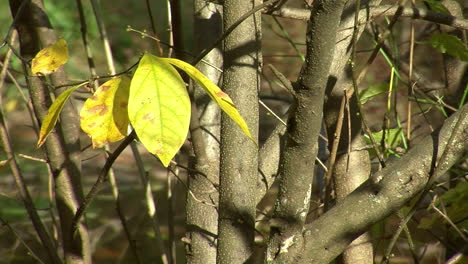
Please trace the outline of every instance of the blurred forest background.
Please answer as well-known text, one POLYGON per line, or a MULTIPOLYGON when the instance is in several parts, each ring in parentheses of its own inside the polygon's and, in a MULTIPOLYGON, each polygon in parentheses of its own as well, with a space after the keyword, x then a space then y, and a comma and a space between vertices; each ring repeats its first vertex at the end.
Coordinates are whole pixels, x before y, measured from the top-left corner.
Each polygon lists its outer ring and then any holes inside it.
MULTIPOLYGON (((387 56, 379 55, 372 65, 360 89, 369 89, 368 99, 363 106, 368 127, 377 135, 386 125, 386 113, 390 112, 391 127, 385 158, 396 159, 409 148, 404 141, 404 121, 406 117, 406 105, 407 85, 395 78, 390 99, 387 94, 392 72, 403 76, 407 76, 407 66, 394 64, 399 58, 406 58, 409 51, 409 19, 400 17, 387 44, 387 56)), ((1 89, 1 103, 7 120, 12 143, 27 184, 41 217, 47 226, 52 226, 56 215, 50 197, 49 173, 45 165, 43 150, 36 148, 37 133, 27 109, 28 91, 24 80, 20 61, 12 55, 4 85, 1 89)), ((442 184, 433 199, 438 201, 419 210, 409 227, 422 263, 439 263, 454 245, 468 242, 468 207, 467 162, 462 162, 452 169, 451 184, 442 184), (443 210, 453 221, 456 229, 430 206, 439 207, 445 202, 443 210), (437 193, 444 198, 438 200, 437 193)), ((467 63, 442 54, 429 44, 430 33, 438 29, 433 24, 419 20, 414 22, 417 29, 414 65, 421 82, 428 84, 414 114, 411 144, 417 144, 418 140, 442 124, 446 117, 466 101, 468 75, 465 64, 458 76, 458 88, 444 98, 438 90, 447 88, 446 63, 467 63)), ((165 169, 158 160, 141 147, 143 163, 152 185, 162 238, 167 246, 173 248, 178 263, 184 263, 184 209, 186 197, 186 172, 183 168, 165 169)), ((115 1, 100 1, 100 16, 105 23, 117 71, 121 72, 133 65, 144 51, 157 52, 157 42, 132 30, 151 32, 146 1, 115 1)), ((1 164, 0 172, 0 263, 36 263, 35 257, 29 254, 27 247, 37 247, 34 229, 20 199, 8 165, 1 164)), ((128 148, 116 161, 114 169, 122 200, 121 209, 128 221, 129 230, 133 236, 143 263, 156 263, 160 252, 154 248, 157 238, 146 212, 145 193, 132 152, 128 148)), ((94 263, 132 263, 128 243, 118 215, 110 186, 106 184, 86 213, 92 244, 94 263)), ((306 21, 263 15, 262 20, 264 65, 272 64, 290 80, 296 80, 304 60, 306 21)), ((50 19, 59 37, 67 40, 70 56, 68 63, 64 66, 71 82, 89 79, 90 75, 81 37, 80 22, 75 0, 45 0, 44 4, 50 19)), ((260 96, 264 102, 280 116, 284 117, 291 100, 289 93, 280 85, 268 67, 264 67, 260 96)), ((109 75, 102 44, 90 1, 83 1, 90 46, 98 75, 109 75)), ((83 184, 86 193, 94 182, 106 158, 102 149, 93 150, 89 138, 82 134, 83 184)), ((390 237, 398 223, 398 216, 391 216, 372 228, 377 258, 381 257, 390 237)), ((193 5, 191 0, 182 0, 185 55, 189 58, 197 55, 193 46, 193 5)), ((164 43, 170 43, 166 1, 151 1, 157 36, 164 43)), ((391 263, 414 263, 405 233, 397 243, 391 263)), ((364 63, 375 42, 369 28, 359 43, 356 64, 364 63)), ((261 107, 260 145, 279 121, 261 107)), ((0 37, 5 38, 13 21, 6 0, 0 3, 0 37)), ((185 166, 190 151, 188 143, 176 158, 177 162, 185 166)), ((304 1, 290 0, 288 6, 304 8, 304 1)), ((0 50, 0 61, 4 62, 8 48, 4 45, 0 50)), ((382 17, 373 22, 377 25, 387 25, 388 18, 382 17)), ((78 94, 84 99, 89 95, 81 88, 78 94)), ((169 53, 168 46, 161 44, 164 56, 169 53)), ((4 152, 0 149, 0 161, 6 160, 4 152)), ((466 46, 466 32, 460 35, 466 46)), ((317 197, 320 191, 316 186, 317 197)))

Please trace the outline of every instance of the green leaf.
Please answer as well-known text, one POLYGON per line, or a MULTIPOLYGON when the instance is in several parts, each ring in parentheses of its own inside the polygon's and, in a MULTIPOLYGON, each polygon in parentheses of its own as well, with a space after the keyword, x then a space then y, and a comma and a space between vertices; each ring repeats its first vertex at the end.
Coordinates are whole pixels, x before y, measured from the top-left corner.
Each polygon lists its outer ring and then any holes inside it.
POLYGON ((68 54, 67 41, 61 39, 56 42, 46 48, 45 48, 38 52, 38 53, 32 61, 32 73, 35 75, 42 75, 40 76, 48 75, 54 72, 61 66, 67 62, 68 58, 68 54))
POLYGON ((429 6, 432 11, 447 15, 450 15, 450 13, 446 7, 440 2, 442 1, 432 0, 424 0, 429 6))
POLYGON ((96 91, 93 96, 86 100, 80 113, 81 127, 92 139, 93 147, 98 148, 108 143, 115 142, 124 138, 127 134, 129 122, 127 107, 129 94, 130 79, 124 76, 109 80, 101 85, 96 91))
MULTIPOLYGON (((402 128, 394 128, 390 129, 387 129, 385 135, 385 144, 390 148, 394 148, 399 146, 401 142, 401 138, 402 128)), ((372 133, 374 140, 378 143, 380 143, 382 139, 383 135, 383 130, 373 133, 372 133)))
POLYGON ((147 53, 142 58, 131 82, 128 106, 128 113, 130 122, 139 138, 142 143, 150 153, 155 154, 161 161, 163 165, 167 167, 184 142, 188 132, 191 110, 190 100, 184 82, 177 71, 166 60, 147 53))
MULTIPOLYGON (((393 128, 391 129, 387 129, 385 132, 385 142, 386 148, 391 149, 393 149, 401 145, 402 139, 402 128, 393 128)), ((383 135, 383 130, 380 131, 372 133, 373 138, 378 146, 381 143, 383 135)), ((369 152, 372 157, 376 157, 376 154, 374 149, 370 149, 369 152)), ((367 143, 368 144, 372 144, 372 143, 368 135, 365 135, 365 139, 367 143)), ((381 147, 378 148, 381 150, 381 147)))
POLYGON ((434 33, 431 37, 429 42, 433 47, 437 49, 442 53, 446 53, 450 55, 458 58, 463 61, 468 61, 468 49, 464 44, 458 37, 451 35, 443 33, 434 33))
POLYGON ((38 140, 37 145, 38 148, 42 146, 48 136, 54 127, 57 121, 61 111, 64 105, 72 93, 74 91, 82 85, 82 84, 72 87, 60 94, 52 104, 49 109, 47 114, 42 123, 38 140))
POLYGON ((230 97, 225 93, 215 84, 195 67, 183 61, 177 59, 169 58, 164 58, 164 60, 177 67, 189 75, 193 79, 202 86, 209 95, 220 107, 224 111, 242 130, 255 144, 257 144, 251 135, 248 127, 245 121, 239 113, 235 105, 230 97))
POLYGON ((389 84, 387 83, 378 83, 376 84, 370 85, 368 88, 360 92, 359 99, 362 105, 368 102, 369 100, 378 95, 388 92, 389 88, 389 84))

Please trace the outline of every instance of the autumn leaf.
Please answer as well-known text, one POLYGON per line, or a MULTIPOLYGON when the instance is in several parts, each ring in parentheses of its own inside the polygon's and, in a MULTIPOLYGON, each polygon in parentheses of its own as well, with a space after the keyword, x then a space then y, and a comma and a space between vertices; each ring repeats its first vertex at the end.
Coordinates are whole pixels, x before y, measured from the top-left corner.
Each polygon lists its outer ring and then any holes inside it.
POLYGON ((126 136, 129 123, 127 107, 129 94, 130 79, 124 76, 109 80, 101 85, 95 92, 93 96, 87 99, 80 113, 81 129, 91 137, 94 148, 98 148, 103 146, 108 143, 114 142, 122 139, 126 136))
POLYGON ((38 148, 42 146, 48 136, 54 127, 57 121, 61 111, 64 105, 70 96, 72 92, 81 86, 82 84, 69 88, 69 89, 60 94, 52 104, 49 109, 47 114, 42 123, 38 140, 37 145, 38 148))
POLYGON ((141 142, 149 152, 156 155, 166 167, 179 150, 186 138, 188 132, 191 109, 190 100, 184 82, 177 71, 168 63, 163 59, 147 53, 142 58, 131 82, 128 109, 129 118, 132 125, 141 142))
POLYGON ((177 59, 169 58, 164 58, 164 60, 180 69, 189 75, 193 79, 201 85, 209 95, 220 107, 224 111, 242 130, 252 141, 256 144, 255 140, 251 136, 249 129, 245 121, 240 114, 237 109, 231 98, 225 93, 215 84, 195 67, 183 61, 177 59))
POLYGON ((32 61, 32 73, 35 75, 39 75, 41 76, 48 75, 54 72, 61 66, 67 62, 68 58, 68 53, 67 42, 61 38, 60 40, 38 52, 34 59, 32 61))

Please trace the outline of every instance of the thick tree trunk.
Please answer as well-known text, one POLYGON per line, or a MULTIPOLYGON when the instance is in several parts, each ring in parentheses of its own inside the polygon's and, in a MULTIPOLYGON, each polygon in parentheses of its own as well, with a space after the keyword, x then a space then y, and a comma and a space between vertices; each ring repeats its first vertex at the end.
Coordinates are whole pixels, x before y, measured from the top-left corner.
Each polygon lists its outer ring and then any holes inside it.
MULTIPOLYGON (((230 118, 223 114, 221 125, 221 150, 219 222, 218 254, 217 259, 218 263, 245 263, 252 253, 254 238, 254 226, 256 210, 256 183, 258 172, 258 146, 250 140, 230 118)), ((258 94, 260 74, 259 70, 261 57, 260 52, 261 19, 258 13, 244 20, 224 41, 224 63, 223 90, 230 95, 248 125, 253 138, 257 141, 258 129, 258 94)), ((229 0, 224 2, 224 31, 233 24, 243 15, 252 9, 259 2, 248 0, 229 0)))
POLYGON ((303 237, 298 234, 303 228, 308 213, 312 188, 312 180, 314 176, 314 168, 318 147, 318 138, 322 122, 322 114, 326 84, 334 50, 337 30, 344 4, 344 0, 328 1, 315 0, 313 4, 307 31, 307 49, 306 60, 295 87, 295 102, 290 111, 287 130, 285 136, 285 147, 281 154, 279 175, 280 179, 279 193, 275 208, 273 223, 271 229, 271 235, 268 245, 265 261, 269 263, 293 263, 302 253, 303 237))
MULTIPOLYGON (((71 226, 73 217, 83 198, 80 170, 79 127, 79 119, 72 103, 68 102, 63 108, 60 125, 55 132, 51 133, 46 142, 45 148, 55 183, 55 196, 60 219, 61 231, 65 259, 66 263, 91 263, 88 233, 84 223, 80 224, 76 235, 72 234, 71 226)), ((22 6, 16 25, 19 35, 21 56, 28 61, 33 58, 39 50, 55 41, 56 37, 43 6, 42 1, 35 0, 30 2, 18 1, 10 1, 10 5, 13 16, 18 15, 18 11, 22 6)), ((42 122, 48 110, 51 100, 49 96, 49 90, 41 78, 32 75, 29 66, 24 62, 25 73, 36 117, 42 122)), ((64 72, 59 71, 51 76, 53 84, 61 84, 67 80, 64 72)), ((64 90, 53 90, 58 95, 64 90)))
MULTIPOLYGON (((202 88, 195 85, 194 98, 198 112, 192 111, 193 124, 198 123, 197 127, 191 127, 191 138, 195 156, 194 170, 200 173, 189 173, 189 190, 193 195, 187 194, 186 216, 187 236, 190 243, 186 248, 187 264, 216 264, 216 238, 218 231, 218 212, 216 208, 219 198, 218 191, 215 187, 219 185, 219 146, 220 124, 220 109, 217 105, 206 93, 202 88)), ((195 16, 195 28, 194 32, 196 51, 198 53, 213 43, 222 33, 222 7, 205 0, 196 0, 194 4, 195 16)), ((220 85, 221 73, 217 68, 222 68, 222 53, 219 48, 215 48, 200 62, 196 67, 215 83, 220 85)))

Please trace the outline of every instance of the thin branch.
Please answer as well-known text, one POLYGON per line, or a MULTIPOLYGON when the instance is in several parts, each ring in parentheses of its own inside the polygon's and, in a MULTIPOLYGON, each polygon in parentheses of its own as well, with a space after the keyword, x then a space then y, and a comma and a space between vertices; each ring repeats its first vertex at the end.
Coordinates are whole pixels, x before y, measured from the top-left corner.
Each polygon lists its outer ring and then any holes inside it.
POLYGON ((210 46, 202 51, 194 60, 193 65, 197 64, 203 58, 213 49, 219 45, 224 39, 246 19, 257 12, 266 8, 270 8, 274 10, 276 8, 284 2, 284 0, 269 0, 261 4, 256 6, 248 12, 247 12, 243 15, 235 22, 228 28, 224 31, 222 35, 210 46))
POLYGON ((169 259, 166 248, 162 239, 159 220, 156 211, 157 209, 155 200, 152 191, 151 183, 148 178, 148 174, 145 170, 142 158, 137 147, 136 143, 134 141, 130 143, 131 149, 135 159, 138 169, 138 174, 140 178, 142 184, 145 191, 145 200, 147 208, 147 213, 151 220, 151 224, 152 228, 155 233, 156 246, 160 250, 161 254, 161 260, 163 264, 169 264, 169 259))
POLYGON ((0 224, 1 222, 2 226, 6 226, 15 236, 20 242, 27 250, 30 255, 37 261, 42 264, 46 264, 40 257, 35 254, 33 250, 20 235, 13 227, 0 217, 0 224))
MULTIPOLYGON (((130 250, 138 263, 141 263, 140 255, 139 254, 134 240, 131 235, 126 218, 122 211, 121 200, 119 190, 115 176, 114 170, 110 167, 108 176, 112 191, 113 196, 116 204, 116 210, 125 233, 127 239, 130 246, 130 250)), ((106 28, 103 20, 99 11, 100 6, 98 2, 92 1, 95 18, 98 24, 99 31, 103 45, 105 50, 105 54, 107 63, 107 67, 109 71, 112 75, 116 75, 115 69, 115 65, 110 48, 106 48, 109 44, 108 45, 109 40, 108 40, 106 32, 106 28)), ((109 151, 109 146, 107 143, 105 147, 107 159, 109 156, 107 154, 109 151)), ((94 82, 96 89, 99 84, 96 78, 94 82)), ((91 73, 94 70, 91 68, 92 64, 90 63, 91 73)))
POLYGON ((109 40, 107 36, 107 32, 104 23, 101 18, 100 6, 97 0, 91 0, 93 11, 95 15, 96 20, 102 43, 103 41, 105 53, 107 61, 107 65, 112 75, 114 75, 116 71, 115 68, 114 64, 112 60, 113 56, 112 57, 112 52, 109 40))
MULTIPOLYGON (((465 243, 468 242, 468 240, 466 236, 456 225, 452 220, 435 205, 435 198, 436 198, 435 196, 433 200, 431 203, 431 207, 448 222, 460 236, 465 242, 465 243)), ((442 201, 441 202, 442 204, 442 201)))
POLYGON ((129 136, 127 136, 111 155, 109 155, 104 166, 100 172, 97 180, 92 187, 77 210, 73 218, 71 226, 72 230, 71 235, 74 236, 77 229, 78 224, 86 209, 94 198, 98 192, 100 186, 106 179, 110 169, 115 161, 118 157, 129 144, 134 140, 136 135, 135 131, 132 131, 129 136))
POLYGON ((51 238, 50 237, 38 214, 29 192, 27 186, 16 159, 9 135, 1 104, 0 105, 0 139, 7 157, 9 164, 22 201, 38 235, 41 241, 45 251, 50 261, 55 264, 62 263, 57 253, 51 238))
MULTIPOLYGON (((76 0, 77 7, 79 15, 80 23, 80 28, 82 40, 85 50, 87 58, 88 65, 89 71, 90 69, 91 78, 95 77, 97 75, 92 52, 90 45, 89 47, 87 32, 87 25, 82 3, 82 0, 76 0)), ((99 85, 97 81, 98 80, 94 80, 94 89, 97 89, 99 85)))

